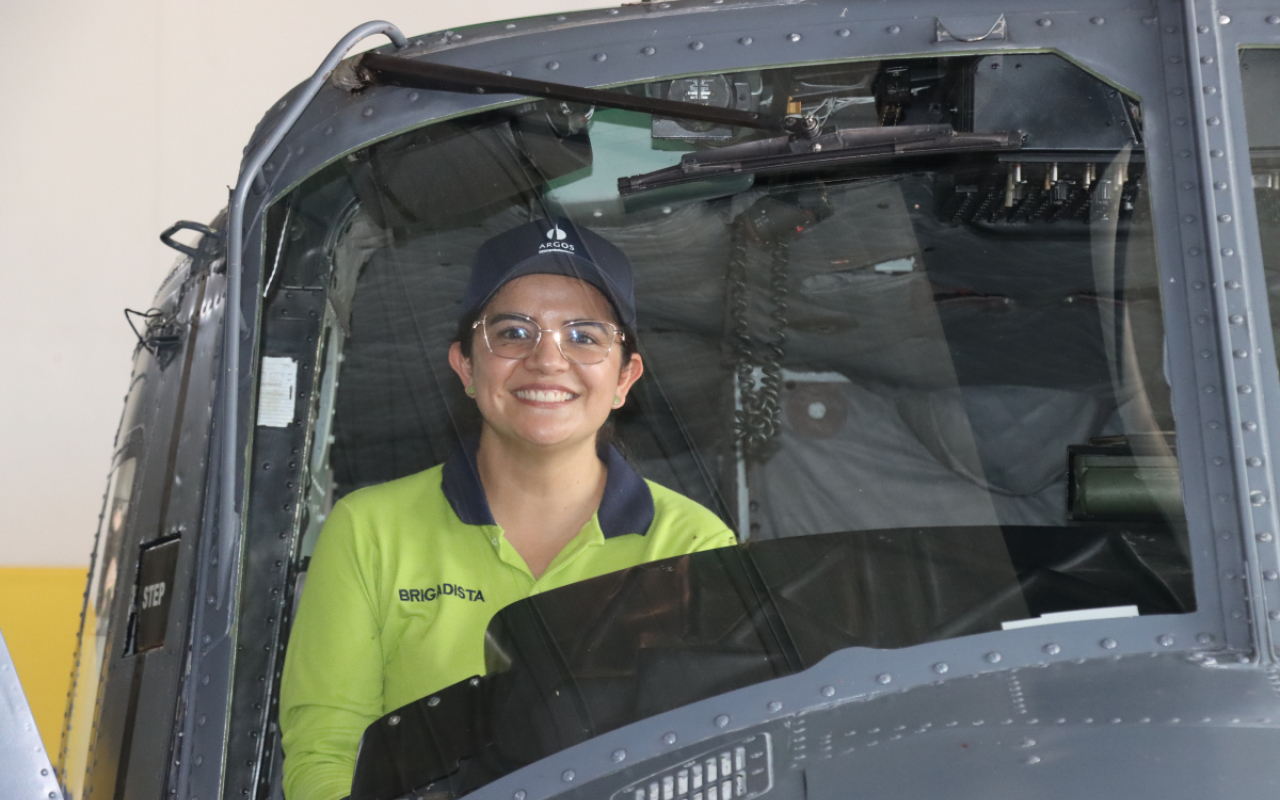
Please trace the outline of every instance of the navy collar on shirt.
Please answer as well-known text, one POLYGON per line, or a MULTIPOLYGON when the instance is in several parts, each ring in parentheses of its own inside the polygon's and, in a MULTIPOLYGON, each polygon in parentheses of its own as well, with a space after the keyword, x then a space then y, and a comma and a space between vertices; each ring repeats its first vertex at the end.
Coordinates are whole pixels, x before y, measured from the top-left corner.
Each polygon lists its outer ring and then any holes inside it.
MULTIPOLYGON (((653 497, 647 484, 612 445, 606 445, 599 453, 607 468, 606 484, 597 515, 601 531, 606 539, 633 533, 645 535, 655 516, 653 497)), ((478 436, 465 437, 461 446, 443 465, 442 491, 462 523, 473 525, 491 525, 495 524, 476 466, 476 454, 479 442, 478 436)))

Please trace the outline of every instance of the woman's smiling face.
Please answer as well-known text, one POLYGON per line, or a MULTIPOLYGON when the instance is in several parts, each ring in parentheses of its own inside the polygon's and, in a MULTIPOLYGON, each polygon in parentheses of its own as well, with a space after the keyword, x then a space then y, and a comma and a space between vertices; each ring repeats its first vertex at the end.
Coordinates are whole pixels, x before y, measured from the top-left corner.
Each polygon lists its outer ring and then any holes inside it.
MULTIPOLYGON (((613 408, 615 396, 625 401, 628 390, 644 369, 639 355, 632 355, 624 366, 621 342, 615 341, 606 360, 595 364, 576 364, 563 358, 551 333, 543 333, 534 354, 520 360, 494 356, 486 344, 482 330, 476 328, 469 359, 463 355, 459 342, 450 346, 450 364, 466 386, 473 386, 477 403, 487 429, 507 441, 546 446, 574 444, 593 439, 613 408)), ((519 277, 504 285, 483 310, 486 318, 508 313, 530 318, 542 329, 555 330, 570 322, 591 320, 617 323, 610 304, 596 288, 579 279, 559 275, 535 274, 519 277)))

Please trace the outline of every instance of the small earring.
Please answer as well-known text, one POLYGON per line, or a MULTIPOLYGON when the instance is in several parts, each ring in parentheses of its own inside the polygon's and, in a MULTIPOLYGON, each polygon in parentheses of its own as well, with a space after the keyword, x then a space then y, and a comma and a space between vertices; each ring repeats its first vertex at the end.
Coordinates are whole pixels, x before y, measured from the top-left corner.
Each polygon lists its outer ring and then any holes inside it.
POLYGON ((613 400, 613 404, 615 407, 620 405, 623 402, 620 396, 615 395, 613 400))
POLYGON ((474 398, 476 395, 476 390, 474 385, 468 385, 465 389, 465 393, 470 397, 474 398))

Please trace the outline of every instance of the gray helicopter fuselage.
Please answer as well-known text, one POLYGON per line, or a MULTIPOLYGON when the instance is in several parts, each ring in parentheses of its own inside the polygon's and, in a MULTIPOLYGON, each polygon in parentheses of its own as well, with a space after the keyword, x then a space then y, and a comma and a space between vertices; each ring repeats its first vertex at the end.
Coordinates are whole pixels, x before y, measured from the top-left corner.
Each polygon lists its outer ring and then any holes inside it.
MULTIPOLYGON (((815 662, 596 732, 475 788, 477 799, 712 800, 678 788, 692 764, 755 756, 761 773, 733 765, 750 786, 733 797, 829 798, 1221 796, 1280 788, 1279 522, 1272 455, 1280 446, 1280 387, 1263 255, 1270 222, 1260 220, 1251 152, 1277 147, 1275 109, 1249 111, 1241 52, 1280 48, 1280 15, 1259 1, 997 3, 673 0, 493 23, 406 39, 385 23, 359 28, 310 83, 301 84, 270 109, 252 136, 233 202, 161 286, 137 352, 90 579, 89 600, 58 773, 69 798, 281 798, 279 686, 295 600, 327 504, 333 411, 362 268, 334 269, 336 242, 352 243, 352 217, 326 218, 319 178, 407 131, 517 109, 529 98, 370 84, 358 75, 345 49, 364 35, 393 35, 380 54, 580 87, 616 87, 807 65, 987 58, 1005 65, 1021 54, 1052 54, 1090 80, 1140 102, 1140 145, 1163 338, 1157 345, 1171 408, 1194 602, 1189 610, 946 635, 901 646, 836 648, 815 662)), ((983 88, 990 129, 1065 130, 1076 110, 1055 121, 1018 104, 1016 92, 989 81, 983 88)), ((445 394, 426 355, 415 392, 445 394)), ((431 189, 443 205, 463 187, 442 182, 431 189)), ((1275 85, 1262 80, 1251 91, 1274 98, 1275 85)), ((444 403, 423 414, 446 418, 444 403)))

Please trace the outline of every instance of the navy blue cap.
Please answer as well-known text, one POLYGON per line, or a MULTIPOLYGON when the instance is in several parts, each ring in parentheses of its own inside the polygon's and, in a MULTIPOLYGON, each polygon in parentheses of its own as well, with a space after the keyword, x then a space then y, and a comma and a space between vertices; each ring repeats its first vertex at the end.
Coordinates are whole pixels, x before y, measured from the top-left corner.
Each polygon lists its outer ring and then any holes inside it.
POLYGON ((611 303, 620 323, 633 328, 636 318, 633 278, 630 262, 622 251, 602 237, 563 218, 531 222, 511 229, 489 239, 477 250, 467 288, 462 299, 463 314, 480 310, 501 287, 514 278, 531 274, 555 274, 578 278, 596 287, 611 303))

